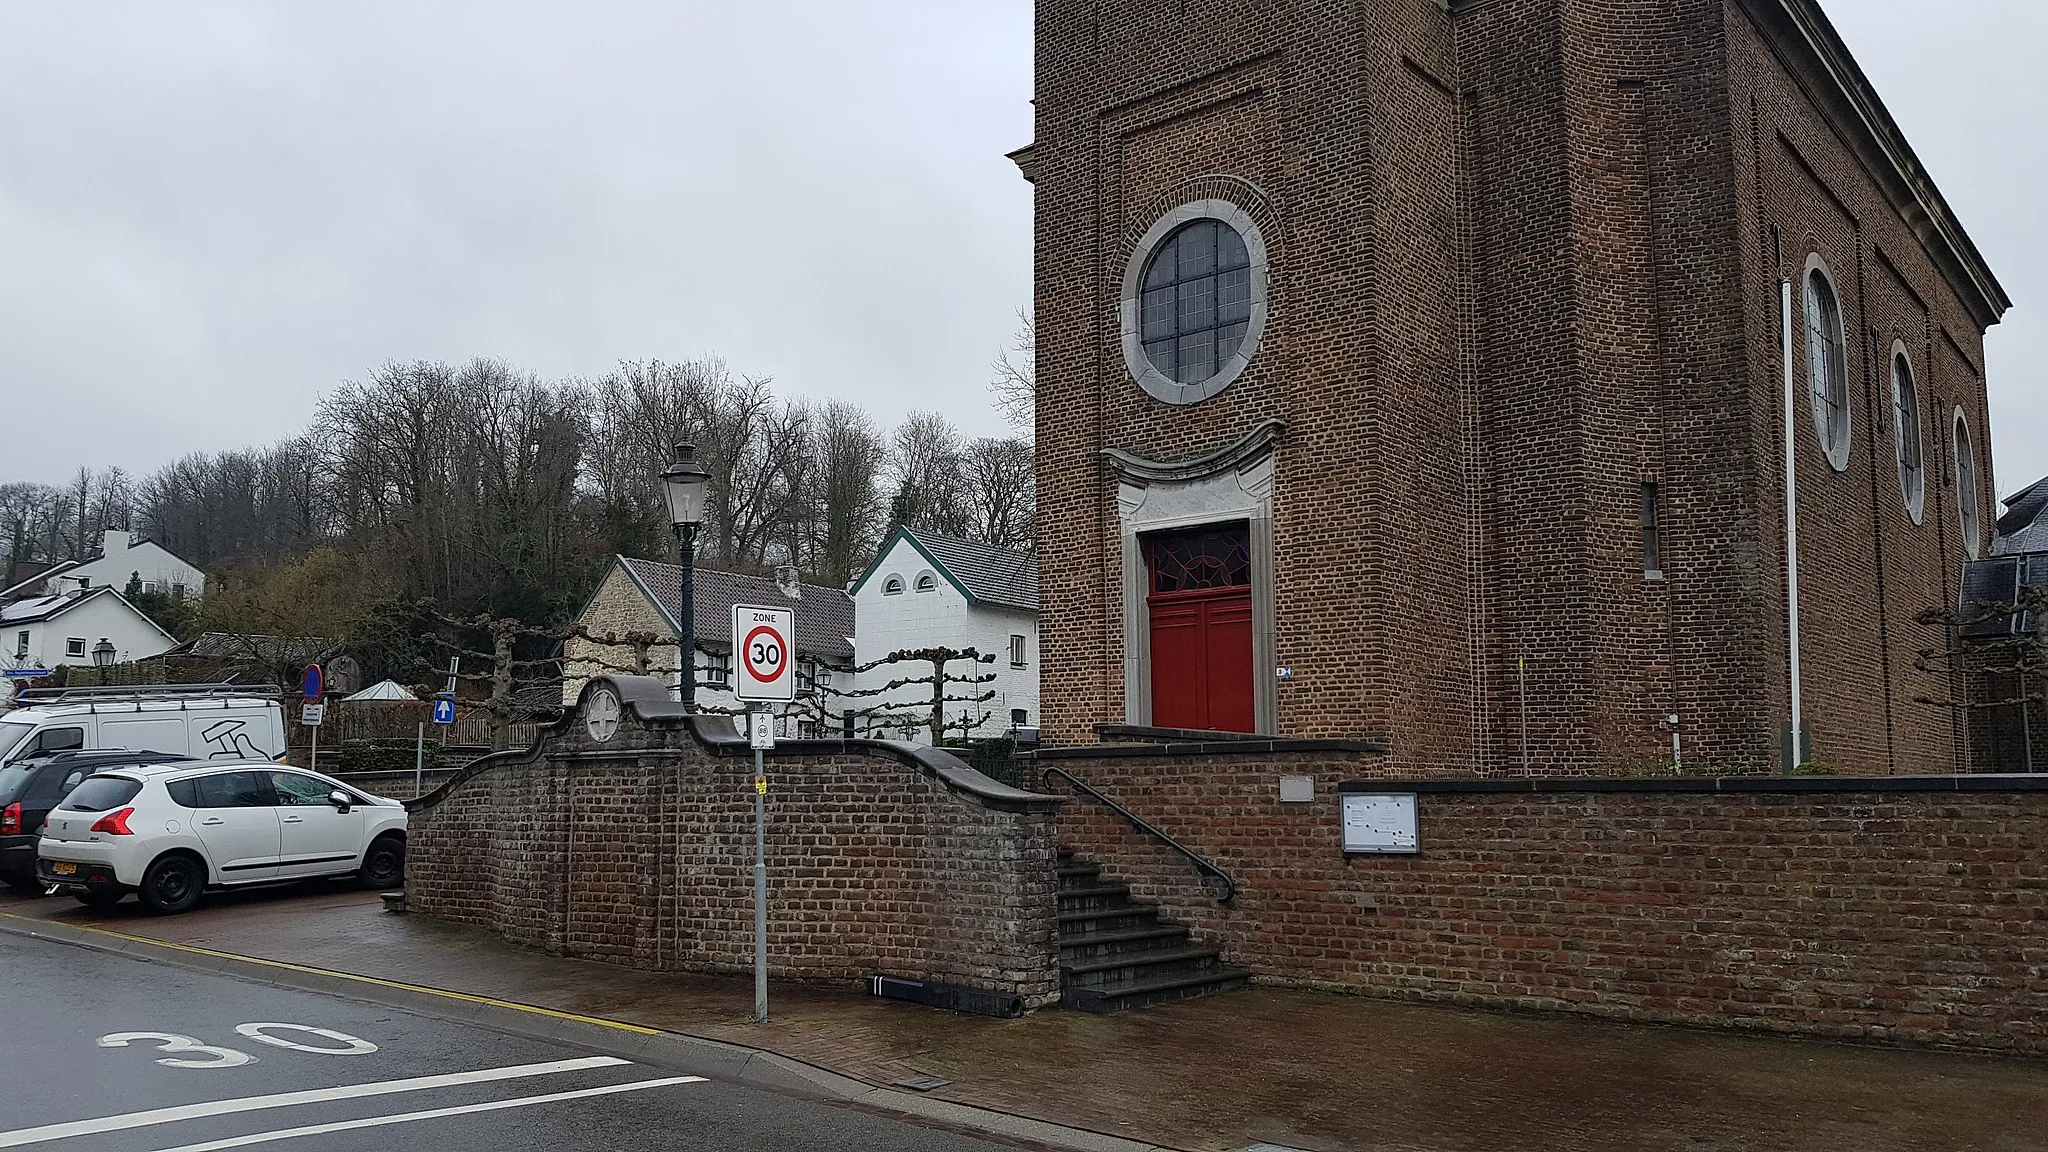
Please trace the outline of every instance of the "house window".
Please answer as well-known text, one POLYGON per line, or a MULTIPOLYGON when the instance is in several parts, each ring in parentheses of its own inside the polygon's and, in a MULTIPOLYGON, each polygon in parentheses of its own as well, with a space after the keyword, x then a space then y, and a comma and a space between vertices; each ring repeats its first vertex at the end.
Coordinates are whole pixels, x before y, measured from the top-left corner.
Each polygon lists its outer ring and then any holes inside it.
POLYGON ((1012 667, 1023 667, 1026 662, 1026 636, 1019 634, 1012 634, 1009 638, 1009 660, 1012 667))
POLYGON ((919 575, 916 580, 916 591, 920 593, 928 593, 934 591, 936 587, 936 579, 932 573, 926 572, 919 575))
POLYGON ((886 578, 883 588, 883 594, 887 596, 901 595, 905 587, 903 578, 899 575, 892 575, 886 578))
POLYGON ((158 584, 154 581, 144 581, 142 587, 144 594, 155 594, 158 590, 158 584))
POLYGON ((92 587, 90 578, 79 577, 80 591, 88 590, 92 587))
POLYGON ((1657 580, 1663 579, 1661 559, 1661 534, 1658 486, 1652 483, 1644 483, 1641 487, 1641 523, 1643 572, 1646 579, 1657 580))
POLYGON ((722 688, 729 684, 730 670, 730 652, 719 651, 706 654, 705 671, 705 682, 708 686, 722 688))
POLYGON ((15 657, 26 657, 29 653, 31 641, 31 633, 26 630, 18 632, 15 657))
POLYGON ((798 735, 800 739, 810 740, 819 738, 819 725, 817 721, 811 720, 801 720, 798 725, 798 735))
POLYGON ((1978 496, 1973 441, 1965 414, 1958 408, 1955 413, 1954 427, 1955 476, 1958 515, 1965 548, 1970 559, 1979 559, 1981 550, 1978 496))
POLYGON ((81 658, 87 655, 87 641, 83 638, 72 637, 66 639, 66 654, 68 658, 81 658))
POLYGON ((1831 282, 1816 256, 1809 266, 1806 283, 1805 304, 1810 397, 1816 431, 1831 466, 1839 472, 1847 469, 1851 438, 1851 426, 1843 322, 1840 304, 1831 282))
POLYGON ((1018 708, 1011 710, 1011 724, 1012 728, 1027 727, 1029 723, 1027 709, 1018 708))
POLYGON ((1902 343, 1894 348, 1892 386, 1895 414, 1895 436, 1901 494, 1910 517, 1915 524, 1922 523, 1924 504, 1924 473, 1917 389, 1910 361, 1902 343))
POLYGON ((186 586, 182 583, 173 582, 171 586, 171 594, 173 598, 183 598, 186 593, 186 586))

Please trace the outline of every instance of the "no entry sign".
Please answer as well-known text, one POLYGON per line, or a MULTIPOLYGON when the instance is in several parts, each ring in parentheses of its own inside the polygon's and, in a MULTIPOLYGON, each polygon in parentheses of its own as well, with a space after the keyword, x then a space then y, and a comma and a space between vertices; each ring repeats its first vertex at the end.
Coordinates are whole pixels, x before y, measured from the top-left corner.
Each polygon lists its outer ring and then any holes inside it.
POLYGON ((789 609, 735 604, 732 613, 732 650, 734 654, 736 697, 743 702, 787 702, 795 700, 795 683, 793 673, 794 654, 790 645, 794 630, 793 612, 789 609))

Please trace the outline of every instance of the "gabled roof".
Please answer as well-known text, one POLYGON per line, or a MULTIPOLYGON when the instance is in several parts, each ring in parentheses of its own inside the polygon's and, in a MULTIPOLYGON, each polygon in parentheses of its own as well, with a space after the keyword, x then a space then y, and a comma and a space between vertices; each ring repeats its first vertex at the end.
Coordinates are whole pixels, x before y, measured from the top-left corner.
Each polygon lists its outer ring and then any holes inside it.
POLYGON ((79 565, 76 560, 65 560, 54 563, 28 562, 17 568, 18 582, 0 590, 0 600, 22 595, 31 587, 79 565), (21 572, 30 568, 35 570, 22 577, 21 572))
POLYGON ((1993 554, 2013 554, 2048 550, 2048 477, 2004 500, 2007 511, 1997 520, 1993 554))
MULTIPOLYGON (((700 646, 723 647, 729 640, 732 607, 740 603, 793 609, 796 622, 795 644, 800 653, 849 660, 853 654, 854 611, 852 599, 844 590, 800 584, 801 600, 787 598, 773 578, 696 568, 694 572, 695 637, 700 646)), ((660 612, 672 631, 681 632, 682 568, 677 565, 619 556, 616 561, 660 612)))
POLYGON ((898 541, 907 541, 972 603, 1036 613, 1039 605, 1039 574, 1035 554, 999 548, 985 543, 900 527, 878 550, 874 561, 851 589, 856 594, 877 572, 898 541))
POLYGON ((79 606, 102 596, 110 596, 138 619, 175 644, 175 638, 125 599, 109 584, 83 592, 44 596, 0 604, 0 627, 51 620, 61 616, 79 606))

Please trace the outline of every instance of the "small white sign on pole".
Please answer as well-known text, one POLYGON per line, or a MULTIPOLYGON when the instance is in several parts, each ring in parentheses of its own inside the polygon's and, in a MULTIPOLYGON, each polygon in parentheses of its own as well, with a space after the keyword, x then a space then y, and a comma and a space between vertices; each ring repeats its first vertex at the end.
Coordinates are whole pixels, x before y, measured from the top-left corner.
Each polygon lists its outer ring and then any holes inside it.
POLYGON ((767 711, 754 711, 749 713, 749 726, 750 748, 757 750, 771 750, 775 747, 774 716, 767 711))
POLYGON ((732 610, 732 644, 735 694, 739 700, 747 702, 790 702, 795 699, 794 654, 792 647, 795 614, 790 609, 736 604, 732 610))
POLYGON ((1411 854, 1419 852, 1416 794, 1346 794, 1342 796, 1342 818, 1343 852, 1350 853, 1411 854))
POLYGON ((322 724, 324 713, 324 703, 307 703, 302 706, 301 717, 301 722, 303 726, 317 727, 322 724))

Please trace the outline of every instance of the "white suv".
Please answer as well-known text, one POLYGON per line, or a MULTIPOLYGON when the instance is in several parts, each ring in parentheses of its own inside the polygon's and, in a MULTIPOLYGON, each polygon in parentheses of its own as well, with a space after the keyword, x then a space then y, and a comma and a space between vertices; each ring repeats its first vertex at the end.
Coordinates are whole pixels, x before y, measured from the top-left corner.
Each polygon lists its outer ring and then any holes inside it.
POLYGON ((263 762, 186 762, 112 770, 86 780, 50 813, 38 845, 37 878, 93 907, 107 907, 133 891, 152 913, 188 911, 207 887, 233 887, 322 877, 353 876, 368 886, 394 887, 403 881, 406 813, 399 801, 369 796, 323 775, 263 762))

